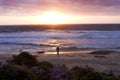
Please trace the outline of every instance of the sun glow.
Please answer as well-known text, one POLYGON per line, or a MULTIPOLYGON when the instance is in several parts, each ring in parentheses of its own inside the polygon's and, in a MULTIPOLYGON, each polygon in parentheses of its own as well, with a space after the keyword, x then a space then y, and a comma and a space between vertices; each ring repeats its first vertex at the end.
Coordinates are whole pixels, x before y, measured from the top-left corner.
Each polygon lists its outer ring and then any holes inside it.
POLYGON ((39 18, 43 24, 62 24, 66 22, 67 18, 68 17, 63 14, 59 12, 55 11, 51 11, 49 12, 44 12, 43 15, 42 14, 39 18))

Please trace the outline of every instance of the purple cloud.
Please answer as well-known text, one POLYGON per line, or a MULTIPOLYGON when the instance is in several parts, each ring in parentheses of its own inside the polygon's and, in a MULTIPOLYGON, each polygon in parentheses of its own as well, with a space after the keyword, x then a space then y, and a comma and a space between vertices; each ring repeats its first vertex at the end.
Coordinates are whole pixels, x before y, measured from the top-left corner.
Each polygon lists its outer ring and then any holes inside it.
POLYGON ((28 12, 31 13, 29 12, 33 13, 37 12, 51 8, 60 9, 64 11, 69 11, 79 13, 85 13, 87 14, 88 12, 92 14, 96 13, 97 14, 111 13, 112 14, 120 14, 120 0, 0 0, 0 13, 2 14, 7 13, 11 13, 15 12, 20 13, 24 13, 28 12))
POLYGON ((120 0, 61 0, 59 1, 68 2, 77 3, 87 5, 93 5, 106 6, 115 6, 113 5, 117 6, 115 5, 120 5, 120 0))
POLYGON ((118 14, 119 16, 120 12, 120 0, 60 0, 61 2, 65 1, 64 2, 69 4, 70 5, 72 6, 68 6, 72 9, 73 7, 75 10, 76 11, 78 12, 76 13, 83 12, 83 13, 86 12, 86 14, 89 13, 104 14, 106 13, 113 14, 118 14))

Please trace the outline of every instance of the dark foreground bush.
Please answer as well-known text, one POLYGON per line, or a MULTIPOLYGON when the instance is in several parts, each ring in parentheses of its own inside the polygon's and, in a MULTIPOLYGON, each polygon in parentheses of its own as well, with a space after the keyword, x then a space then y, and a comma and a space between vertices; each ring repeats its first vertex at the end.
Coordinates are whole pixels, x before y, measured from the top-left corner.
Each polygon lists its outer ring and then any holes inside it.
POLYGON ((114 76, 107 76, 105 80, 120 80, 120 78, 118 79, 114 76))
POLYGON ((88 74, 81 78, 81 80, 104 80, 102 77, 101 73, 97 72, 92 72, 88 74))
POLYGON ((39 62, 39 67, 43 68, 44 69, 50 69, 54 67, 52 63, 44 61, 43 62, 39 62))
POLYGON ((32 80, 37 79, 37 76, 33 73, 35 72, 30 71, 28 68, 21 66, 17 66, 9 64, 8 65, 2 66, 0 68, 0 80, 32 80))
POLYGON ((105 80, 120 80, 120 78, 116 79, 118 78, 112 73, 107 73, 109 74, 106 74, 105 80))
POLYGON ((45 61, 43 62, 36 61, 38 60, 33 56, 31 55, 27 52, 23 52, 18 55, 19 56, 14 56, 11 64, 9 61, 6 65, 0 65, 0 80, 120 80, 120 77, 117 78, 115 75, 110 73, 111 74, 105 73, 103 75, 103 73, 96 71, 92 68, 87 66, 83 67, 74 67, 70 69, 64 65, 63 66, 59 65, 56 66, 51 63, 45 61))
POLYGON ((69 71, 70 78, 74 80, 79 80, 83 77, 89 74, 90 73, 94 72, 94 69, 90 67, 86 66, 87 67, 74 67, 70 70, 69 71))
POLYGON ((45 71, 47 72, 45 73, 50 73, 50 70, 54 67, 53 64, 49 63, 51 62, 42 61, 44 62, 39 62, 39 66, 38 64, 39 68, 46 70, 45 71))
POLYGON ((39 66, 38 64, 39 69, 37 71, 38 75, 37 73, 38 76, 38 79, 41 80, 50 80, 50 77, 51 69, 54 67, 53 64, 50 63, 50 62, 42 61, 44 62, 39 62, 39 66))
POLYGON ((29 67, 34 66, 36 66, 38 63, 37 59, 32 55, 30 53, 26 52, 21 52, 19 55, 15 56, 13 56, 13 58, 12 62, 17 64, 20 65, 25 65, 29 67))

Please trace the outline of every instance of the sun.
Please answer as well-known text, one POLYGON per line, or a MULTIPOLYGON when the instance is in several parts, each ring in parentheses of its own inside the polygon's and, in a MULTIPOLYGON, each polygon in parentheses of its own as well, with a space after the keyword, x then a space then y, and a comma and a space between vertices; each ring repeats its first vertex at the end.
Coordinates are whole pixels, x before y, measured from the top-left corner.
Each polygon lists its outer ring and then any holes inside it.
POLYGON ((64 14, 57 11, 47 11, 49 12, 44 12, 43 15, 40 16, 40 19, 43 24, 63 24, 66 20, 67 18, 64 14))

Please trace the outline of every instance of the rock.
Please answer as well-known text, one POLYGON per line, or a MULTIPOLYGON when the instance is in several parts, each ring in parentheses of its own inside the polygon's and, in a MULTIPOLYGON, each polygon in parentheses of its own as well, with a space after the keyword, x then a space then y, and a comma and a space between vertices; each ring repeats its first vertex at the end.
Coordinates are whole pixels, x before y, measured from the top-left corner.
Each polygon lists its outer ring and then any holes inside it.
POLYGON ((101 50, 99 51, 95 51, 88 54, 99 54, 106 55, 114 52, 118 52, 117 51, 113 51, 105 50, 101 50))
POLYGON ((45 53, 45 51, 39 51, 36 53, 41 54, 45 53))
POLYGON ((95 58, 105 58, 105 56, 97 55, 96 54, 95 58))

